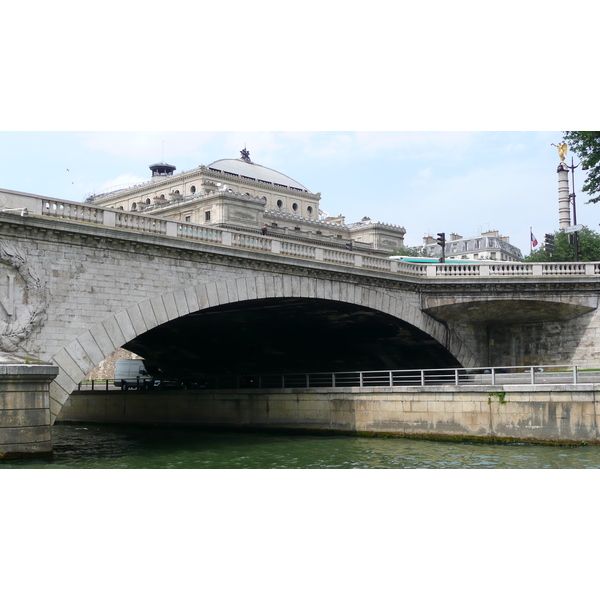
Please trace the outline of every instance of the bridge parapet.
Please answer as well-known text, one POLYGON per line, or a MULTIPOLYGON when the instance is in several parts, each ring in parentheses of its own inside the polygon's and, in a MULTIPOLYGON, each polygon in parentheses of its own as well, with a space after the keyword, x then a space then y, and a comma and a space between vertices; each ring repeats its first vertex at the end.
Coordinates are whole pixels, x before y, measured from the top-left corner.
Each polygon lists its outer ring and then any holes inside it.
POLYGON ((466 278, 483 277, 487 278, 530 277, 597 277, 600 273, 600 262, 588 263, 527 263, 477 264, 427 264, 405 263, 356 251, 332 248, 313 243, 304 243, 255 234, 205 226, 105 208, 84 204, 16 193, 17 203, 23 199, 28 214, 85 223, 93 225, 153 234, 282 255, 301 258, 423 278, 466 278))

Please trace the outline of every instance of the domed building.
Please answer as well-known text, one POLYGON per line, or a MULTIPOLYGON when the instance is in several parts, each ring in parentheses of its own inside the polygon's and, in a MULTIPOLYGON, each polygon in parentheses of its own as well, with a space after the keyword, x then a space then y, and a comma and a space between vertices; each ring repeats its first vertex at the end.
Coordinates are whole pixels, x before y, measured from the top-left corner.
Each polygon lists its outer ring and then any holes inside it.
POLYGON ((332 246, 347 247, 379 254, 386 254, 403 245, 405 229, 398 226, 373 222, 367 216, 359 223, 346 225, 344 216, 332 218, 320 208, 321 195, 310 191, 302 184, 286 175, 251 161, 249 153, 245 148, 238 159, 222 159, 189 171, 175 172, 176 167, 163 162, 150 165, 152 177, 148 182, 109 193, 91 196, 85 201, 99 206, 130 212, 149 214, 171 220, 257 233, 267 226, 267 235, 332 246))

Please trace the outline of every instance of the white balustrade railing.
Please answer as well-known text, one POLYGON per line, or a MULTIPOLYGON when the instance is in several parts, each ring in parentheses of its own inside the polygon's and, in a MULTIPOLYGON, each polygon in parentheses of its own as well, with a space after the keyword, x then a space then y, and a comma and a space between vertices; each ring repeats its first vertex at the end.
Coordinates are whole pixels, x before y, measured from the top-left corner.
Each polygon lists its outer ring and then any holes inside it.
POLYGON ((281 254, 288 256, 301 257, 301 258, 314 259, 316 258, 316 247, 297 243, 293 243, 282 241, 281 244, 281 254))
POLYGON ((115 227, 131 230, 143 232, 163 234, 167 234, 167 222, 166 220, 154 218, 150 216, 146 216, 128 213, 122 213, 116 212, 115 227))
POLYGON ((388 272, 396 274, 423 277, 467 278, 472 277, 512 277, 577 276, 592 277, 600 275, 600 262, 588 263, 490 263, 474 264, 430 263, 426 264, 408 263, 358 252, 300 243, 258 234, 234 232, 185 222, 168 220, 147 215, 103 208, 92 205, 75 202, 41 199, 37 198, 34 210, 28 209, 28 214, 38 214, 43 216, 174 237, 313 260, 388 272))
POLYGON ((98 207, 90 206, 78 203, 74 203, 54 201, 42 201, 41 215, 48 216, 67 219, 67 220, 80 221, 96 224, 103 224, 104 216, 104 209, 98 207))
POLYGON ((272 240, 264 236, 241 233, 235 233, 233 236, 232 246, 246 249, 255 250, 270 251, 272 240))
POLYGON ((355 261, 354 254, 350 252, 325 248, 323 253, 324 255, 323 259, 324 261, 348 265, 354 265, 355 261))
POLYGON ((187 222, 179 225, 177 232, 178 237, 182 238, 214 243, 221 244, 223 231, 193 224, 187 222))

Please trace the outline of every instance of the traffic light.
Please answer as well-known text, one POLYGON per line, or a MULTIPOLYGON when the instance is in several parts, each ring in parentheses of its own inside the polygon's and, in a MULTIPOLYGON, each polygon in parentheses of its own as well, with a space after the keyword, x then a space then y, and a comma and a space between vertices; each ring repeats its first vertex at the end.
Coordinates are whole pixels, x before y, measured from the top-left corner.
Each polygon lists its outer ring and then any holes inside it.
POLYGON ((441 251, 442 249, 440 261, 441 263, 445 263, 445 248, 446 242, 445 237, 445 233, 438 233, 437 236, 437 244, 441 246, 441 251))
POLYGON ((352 251, 353 249, 353 245, 352 241, 345 243, 345 245, 347 250, 352 251))
POLYGON ((555 249, 555 236, 551 234, 545 234, 545 238, 544 243, 546 252, 552 255, 554 253, 555 249))

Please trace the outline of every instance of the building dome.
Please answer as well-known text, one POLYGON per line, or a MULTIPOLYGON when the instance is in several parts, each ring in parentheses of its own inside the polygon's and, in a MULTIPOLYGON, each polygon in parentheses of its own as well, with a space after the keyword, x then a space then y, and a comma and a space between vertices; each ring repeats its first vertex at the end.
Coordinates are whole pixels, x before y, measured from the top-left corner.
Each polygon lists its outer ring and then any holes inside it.
POLYGON ((209 164, 208 168, 268 183, 286 186, 293 189, 310 193, 306 187, 289 177, 275 170, 241 159, 222 159, 209 164))

